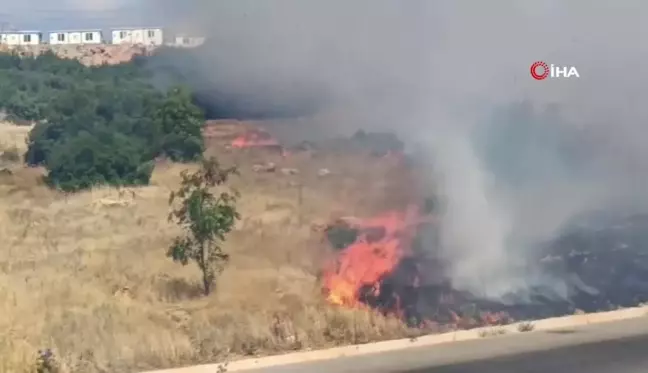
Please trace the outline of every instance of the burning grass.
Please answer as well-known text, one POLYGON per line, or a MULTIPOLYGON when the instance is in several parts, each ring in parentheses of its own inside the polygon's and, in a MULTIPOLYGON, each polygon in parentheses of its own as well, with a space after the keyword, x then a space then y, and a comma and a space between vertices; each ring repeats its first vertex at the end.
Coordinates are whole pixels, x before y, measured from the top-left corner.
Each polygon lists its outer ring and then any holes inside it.
MULTIPOLYGON (((232 147, 237 137, 235 125, 211 128, 210 151, 226 164, 237 163, 243 172, 235 185, 241 192, 242 220, 224 246, 233 259, 217 282, 214 295, 202 297, 196 268, 177 266, 163 255, 178 229, 166 221, 168 193, 177 187, 180 171, 187 166, 159 162, 150 186, 124 190, 101 188, 69 196, 46 189, 40 182, 41 170, 25 168, 10 160, 0 165, 0 192, 0 315, 0 346, 0 371, 26 372, 33 368, 39 349, 53 348, 67 372, 122 372, 199 363, 420 335, 450 328, 470 328, 489 325, 494 336, 515 318, 524 320, 574 313, 578 308, 589 312, 630 305, 648 299, 648 266, 645 253, 648 236, 636 234, 648 225, 648 218, 634 219, 602 236, 578 234, 544 250, 549 256, 533 263, 569 280, 567 284, 577 293, 570 300, 547 299, 547 289, 538 289, 525 303, 488 301, 453 289, 443 271, 446 266, 435 254, 433 241, 423 244, 426 235, 435 231, 435 218, 427 214, 434 205, 411 186, 418 185, 397 149, 348 153, 320 149, 276 152, 275 145, 232 147)), ((24 138, 30 129, 5 126, 0 127, 0 150, 24 151, 24 138)), ((532 331, 533 324, 525 324, 519 331, 532 331)))
MULTIPOLYGON (((327 300, 331 303, 354 308, 359 306, 364 287, 378 285, 384 278, 392 273, 407 254, 416 233, 416 225, 419 218, 417 206, 413 205, 408 208, 406 212, 392 211, 371 219, 362 220, 354 222, 351 227, 358 232, 356 237, 349 243, 330 265, 325 272, 324 286, 328 291, 327 300)), ((378 296, 379 289, 368 289, 378 296)), ((399 305, 395 305, 395 312, 400 309, 399 305)))
MULTIPOLYGON (((12 164, 0 183, 0 305, 0 372, 31 372, 39 349, 52 348, 67 372, 122 372, 222 360, 296 350, 414 336, 423 331, 408 328, 396 316, 384 316, 372 311, 332 306, 322 298, 319 276, 321 265, 330 254, 319 232, 313 233, 313 223, 327 222, 333 213, 366 216, 402 205, 404 199, 384 175, 399 170, 388 162, 376 162, 326 154, 315 158, 270 156, 270 160, 301 171, 293 175, 257 173, 250 171, 252 163, 269 156, 243 152, 217 153, 225 162, 239 162, 243 173, 236 185, 242 194, 241 209, 244 218, 225 245, 233 260, 218 282, 215 294, 207 298, 200 297, 199 274, 195 268, 177 266, 164 256, 165 249, 178 231, 166 221, 168 192, 177 186, 181 165, 162 164, 157 167, 150 186, 125 190, 99 188, 76 195, 63 195, 47 189, 39 182, 41 171, 12 164), (326 177, 318 176, 317 170, 325 167, 332 170, 326 177)), ((4 126, 0 132, 0 149, 23 146, 28 129, 4 126)))

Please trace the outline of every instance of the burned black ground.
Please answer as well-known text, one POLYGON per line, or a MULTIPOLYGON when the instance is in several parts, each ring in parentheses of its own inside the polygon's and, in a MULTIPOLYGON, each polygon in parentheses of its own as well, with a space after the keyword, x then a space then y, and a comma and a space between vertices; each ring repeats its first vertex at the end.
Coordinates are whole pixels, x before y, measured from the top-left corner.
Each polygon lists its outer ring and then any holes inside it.
MULTIPOLYGON (((535 278, 552 278, 551 282, 538 281, 495 299, 490 299, 455 289, 450 279, 444 272, 446 266, 439 253, 438 241, 439 233, 435 226, 429 224, 419 227, 419 235, 413 246, 412 254, 402 260, 394 271, 381 280, 378 293, 370 283, 361 290, 359 300, 384 313, 398 312, 410 325, 420 325, 425 320, 443 324, 459 324, 463 327, 472 327, 494 322, 503 324, 518 320, 529 320, 585 312, 605 311, 634 306, 648 301, 648 214, 634 214, 625 216, 598 216, 595 220, 591 214, 569 223, 557 238, 539 245, 535 255, 524 264, 526 268, 520 269, 535 273, 535 278)), ((340 251, 359 234, 357 229, 338 226, 329 231, 329 238, 340 251)))

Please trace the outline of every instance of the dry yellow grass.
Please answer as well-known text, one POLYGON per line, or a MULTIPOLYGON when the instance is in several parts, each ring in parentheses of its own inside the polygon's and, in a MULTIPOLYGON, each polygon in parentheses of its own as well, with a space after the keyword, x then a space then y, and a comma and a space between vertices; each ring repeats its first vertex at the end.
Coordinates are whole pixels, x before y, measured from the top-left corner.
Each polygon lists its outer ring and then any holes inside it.
POLYGON ((26 151, 26 139, 33 126, 19 126, 6 122, 0 121, 0 152, 8 150, 16 150, 22 152, 26 151))
MULTIPOLYGON (((52 347, 63 367, 62 372, 124 372, 205 362, 214 362, 248 356, 391 338, 405 335, 408 331, 399 321, 364 312, 336 309, 323 304, 317 277, 325 252, 320 237, 311 231, 309 223, 326 219, 333 213, 369 213, 397 202, 381 198, 391 190, 384 176, 384 166, 328 156, 317 159, 290 158, 283 166, 300 168, 300 175, 259 174, 248 171, 255 156, 219 154, 224 161, 240 163, 243 173, 235 182, 242 194, 240 205, 243 219, 225 245, 233 260, 218 280, 215 293, 208 297, 200 297, 199 274, 194 266, 181 267, 165 257, 165 249, 179 230, 166 221, 168 192, 178 186, 180 170, 189 166, 170 164, 157 167, 150 186, 120 191, 104 187, 68 196, 49 190, 39 182, 41 171, 13 164, 11 175, 0 175, 0 368, 0 372, 32 372, 38 349, 52 347), (321 180, 316 174, 319 167, 329 167, 334 174, 321 180)), ((0 150, 13 147, 23 150, 28 129, 4 125, 0 129, 0 150)))

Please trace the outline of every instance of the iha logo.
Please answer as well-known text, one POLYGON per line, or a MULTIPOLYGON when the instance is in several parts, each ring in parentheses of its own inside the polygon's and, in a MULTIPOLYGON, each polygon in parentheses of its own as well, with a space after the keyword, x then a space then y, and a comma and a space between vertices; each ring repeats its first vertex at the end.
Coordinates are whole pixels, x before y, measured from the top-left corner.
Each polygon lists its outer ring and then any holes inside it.
POLYGON ((548 77, 555 78, 569 78, 574 77, 579 78, 580 76, 576 67, 572 66, 557 66, 553 64, 549 65, 542 61, 536 61, 531 65, 530 69, 530 73, 533 78, 537 80, 543 80, 548 77))

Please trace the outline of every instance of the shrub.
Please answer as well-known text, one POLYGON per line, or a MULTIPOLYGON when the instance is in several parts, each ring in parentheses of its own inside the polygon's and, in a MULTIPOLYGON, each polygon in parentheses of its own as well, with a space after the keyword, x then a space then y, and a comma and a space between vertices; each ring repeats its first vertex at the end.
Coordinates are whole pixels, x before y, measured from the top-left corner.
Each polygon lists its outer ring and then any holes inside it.
POLYGON ((60 373, 60 368, 55 356, 51 349, 46 349, 38 351, 38 356, 36 360, 36 368, 35 366, 36 373, 60 373))
POLYGON ((46 179, 49 185, 53 186, 66 191, 74 191, 91 187, 98 184, 127 185, 140 185, 148 183, 153 169, 153 164, 145 159, 141 144, 122 134, 105 130, 95 134, 83 131, 53 146, 50 158, 47 165, 49 172, 46 179))
POLYGON ((204 147, 202 136, 202 128, 204 121, 204 114, 197 106, 193 104, 190 93, 186 90, 182 88, 172 88, 168 93, 155 112, 153 120, 158 132, 162 134, 159 140, 159 153, 175 161, 190 161, 198 159, 202 154, 204 147))
POLYGON ((215 276, 221 272, 229 259, 229 255, 223 252, 221 245, 227 235, 233 228, 236 220, 240 218, 236 208, 237 192, 222 192, 218 195, 211 193, 211 188, 226 184, 230 176, 237 173, 235 168, 222 168, 216 159, 203 160, 199 170, 191 174, 186 171, 181 172, 182 184, 178 191, 171 193, 169 202, 170 206, 177 199, 181 200, 180 205, 170 213, 169 218, 177 223, 186 232, 185 236, 176 238, 167 252, 167 256, 186 266, 191 259, 197 264, 202 274, 204 294, 209 296, 215 276))
POLYGON ((193 102, 192 93, 184 88, 175 87, 164 93, 152 84, 152 75, 145 65, 136 61, 115 66, 85 67, 77 61, 60 59, 50 52, 35 58, 25 58, 0 54, 0 109, 5 111, 10 119, 36 123, 27 141, 28 147, 24 161, 31 166, 43 166, 49 171, 47 180, 50 185, 69 191, 84 189, 96 184, 128 185, 149 183, 153 161, 158 156, 164 156, 176 161, 193 161, 200 158, 204 149, 202 134, 204 114, 193 102))

